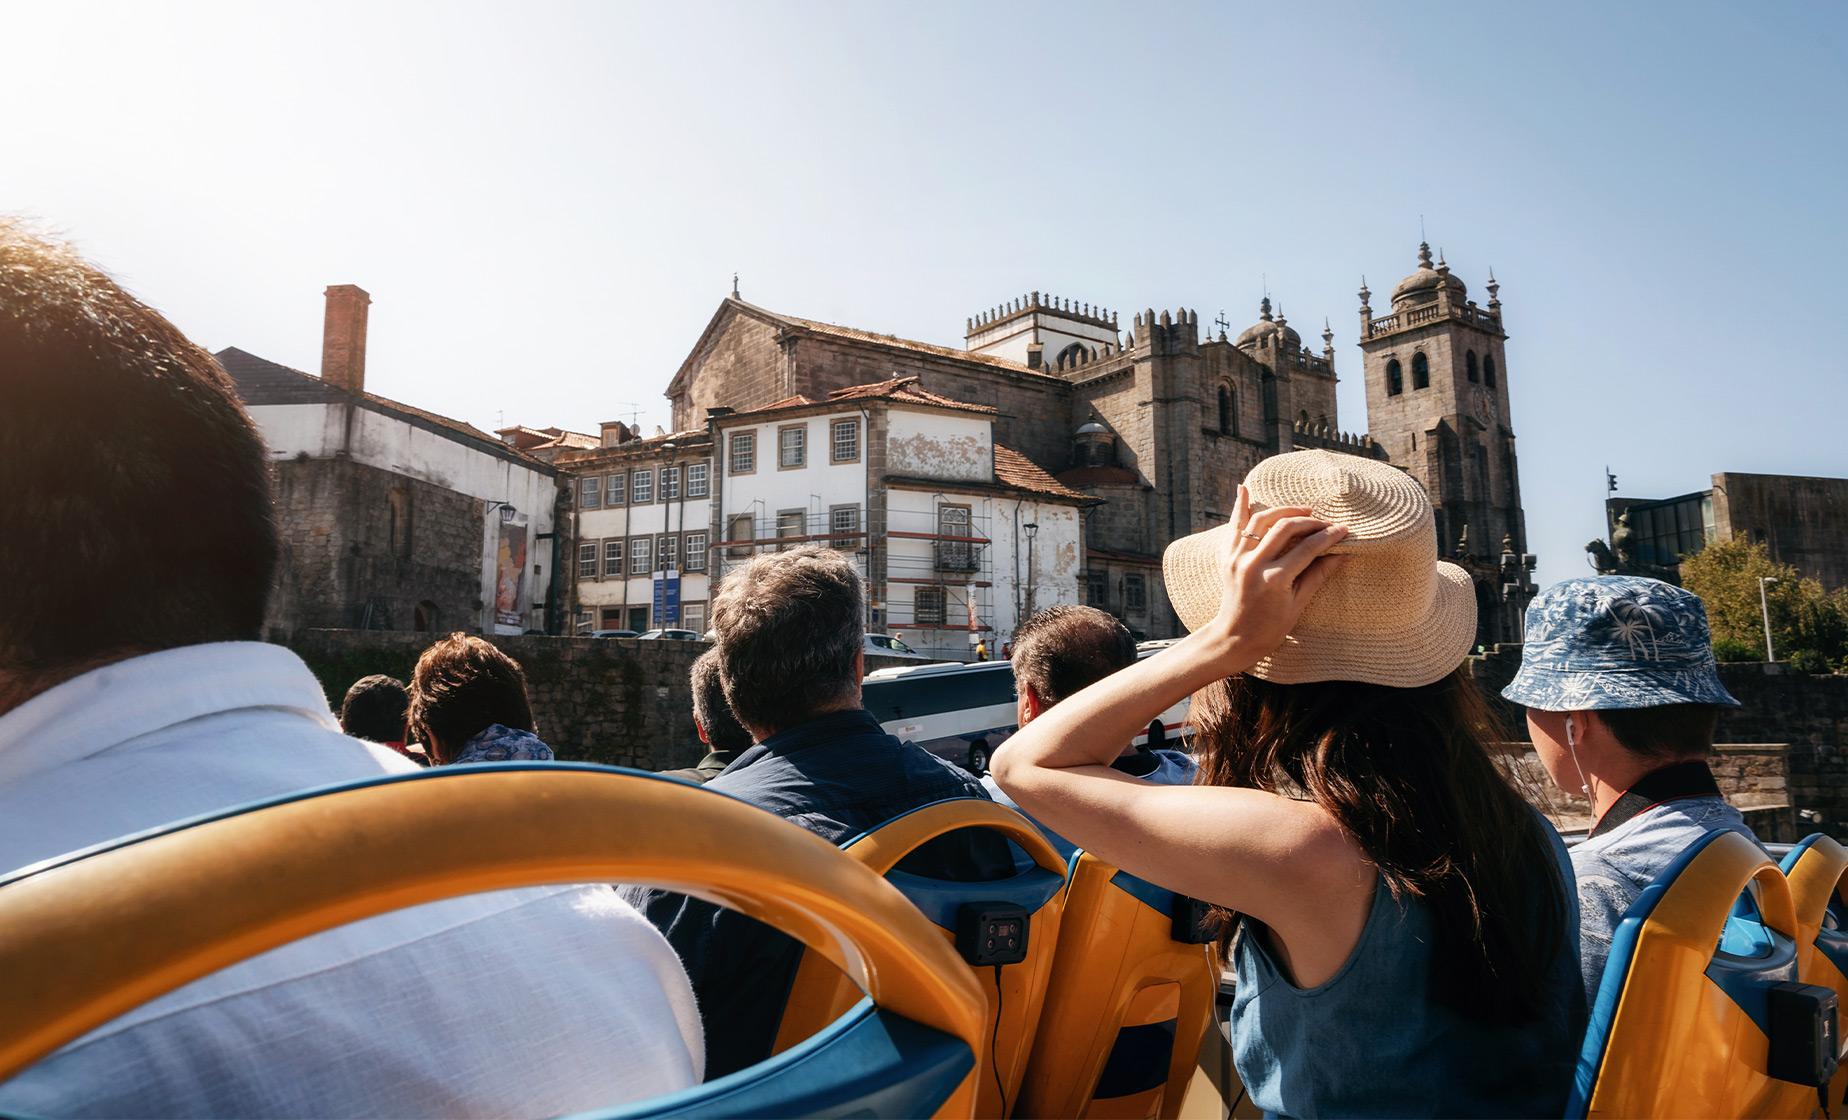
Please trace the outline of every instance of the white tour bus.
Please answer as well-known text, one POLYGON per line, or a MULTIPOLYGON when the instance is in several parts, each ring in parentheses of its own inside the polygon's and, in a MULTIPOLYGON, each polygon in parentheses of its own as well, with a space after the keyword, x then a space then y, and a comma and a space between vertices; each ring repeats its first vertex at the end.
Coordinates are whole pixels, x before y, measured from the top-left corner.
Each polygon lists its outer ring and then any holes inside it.
MULTIPOLYGON (((990 752, 1017 729, 1015 687, 1011 663, 1003 661, 969 663, 950 663, 880 669, 867 674, 863 683, 863 703, 889 734, 915 743, 977 775, 985 773, 990 752)), ((1167 711, 1134 741, 1136 746, 1146 745, 1154 733, 1157 746, 1185 738, 1188 702, 1184 700, 1167 711)), ((1139 658, 1150 657, 1173 642, 1152 641, 1139 644, 1139 658)))

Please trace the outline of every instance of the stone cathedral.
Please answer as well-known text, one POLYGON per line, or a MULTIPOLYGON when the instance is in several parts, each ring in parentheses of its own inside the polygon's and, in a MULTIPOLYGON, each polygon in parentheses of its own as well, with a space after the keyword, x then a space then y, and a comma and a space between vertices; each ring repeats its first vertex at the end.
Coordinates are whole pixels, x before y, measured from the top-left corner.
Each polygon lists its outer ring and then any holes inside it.
POLYGON ((902 376, 916 376, 930 393, 996 408, 995 438, 1098 502, 1085 514, 1085 598, 1152 639, 1182 633, 1161 589, 1160 553, 1169 541, 1227 519, 1237 484, 1261 458, 1297 449, 1318 448, 1385 460, 1408 471, 1426 487, 1434 507, 1440 552, 1469 570, 1477 588, 1480 645, 1518 641, 1531 583, 1509 399, 1502 307, 1492 272, 1480 307, 1442 259, 1420 244, 1416 269, 1392 289, 1389 310, 1376 315, 1367 286, 1360 288, 1359 330, 1369 423, 1361 434, 1342 430, 1337 412, 1335 334, 1325 321, 1319 353, 1304 346, 1300 334, 1266 296, 1257 322, 1235 336, 1201 329, 1196 312, 1142 310, 1123 324, 1117 312, 1041 292, 1026 293, 968 319, 961 349, 776 313, 732 296, 723 301, 667 389, 677 432, 704 428, 711 410, 746 409, 902 376))

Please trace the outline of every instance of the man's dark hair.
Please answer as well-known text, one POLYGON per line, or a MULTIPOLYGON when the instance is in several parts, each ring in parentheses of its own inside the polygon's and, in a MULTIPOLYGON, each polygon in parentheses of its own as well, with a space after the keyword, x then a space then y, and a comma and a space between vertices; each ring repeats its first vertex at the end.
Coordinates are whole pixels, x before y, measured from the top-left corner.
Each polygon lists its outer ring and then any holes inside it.
POLYGON ((445 754, 454 754, 472 737, 494 724, 525 731, 535 731, 524 673, 519 664, 488 641, 458 631, 426 648, 415 666, 410 687, 410 727, 427 749, 439 745, 445 754))
POLYGON ((352 685, 345 695, 339 716, 342 728, 348 735, 378 743, 404 742, 409 701, 406 685, 395 678, 380 674, 362 677, 352 685))
POLYGON ((811 545, 758 557, 727 576, 713 603, 712 619, 725 695, 739 721, 759 729, 782 729, 853 702, 860 685, 854 666, 864 643, 864 594, 862 580, 850 560, 834 549, 811 545))
POLYGON ((718 650, 712 649, 703 654, 693 663, 690 673, 693 715, 705 733, 707 743, 714 750, 740 752, 753 745, 752 735, 738 722, 725 697, 719 664, 718 650))
POLYGON ((1602 709, 1595 712, 1623 748, 1645 758, 1666 760, 1679 758, 1704 757, 1711 753, 1720 710, 1717 705, 1684 703, 1632 709, 1602 709))
POLYGON ((260 638, 278 551, 263 445, 228 379, 209 354, 67 247, 34 236, 16 222, 0 218, 0 474, 7 492, 0 504, 0 585, 12 590, 0 619, 0 670, 53 678, 130 654, 206 642, 260 638))
POLYGON ((1032 614, 1014 633, 1012 661, 1017 688, 1030 689, 1042 704, 1050 706, 1134 663, 1138 654, 1135 641, 1127 627, 1113 616, 1090 606, 1060 605, 1032 614))

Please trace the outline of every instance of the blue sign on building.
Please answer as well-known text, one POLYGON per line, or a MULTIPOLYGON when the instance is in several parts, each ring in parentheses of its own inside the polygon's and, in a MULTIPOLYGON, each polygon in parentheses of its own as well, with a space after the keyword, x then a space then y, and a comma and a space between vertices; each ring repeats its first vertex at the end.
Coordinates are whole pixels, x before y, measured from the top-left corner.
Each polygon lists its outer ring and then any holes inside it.
POLYGON ((680 574, 677 570, 655 571, 653 583, 654 600, 653 604, 654 622, 655 627, 676 626, 680 621, 680 574))

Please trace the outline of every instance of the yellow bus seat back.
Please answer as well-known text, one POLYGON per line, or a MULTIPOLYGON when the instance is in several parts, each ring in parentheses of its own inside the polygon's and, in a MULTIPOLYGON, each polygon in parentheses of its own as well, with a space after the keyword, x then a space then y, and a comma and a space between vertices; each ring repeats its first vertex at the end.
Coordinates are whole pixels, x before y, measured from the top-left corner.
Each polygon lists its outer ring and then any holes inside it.
POLYGON ((717 793, 654 775, 590 765, 511 763, 428 771, 324 788, 187 821, 30 868, 0 882, 0 1080, 130 1009, 203 976, 300 938, 390 911, 479 892, 543 885, 612 882, 645 884, 696 895, 749 914, 790 934, 852 979, 871 996, 810 1042, 755 1067, 669 1097, 618 1108, 613 1115, 973 1115, 976 1084, 989 1077, 987 1008, 979 987, 941 936, 890 884, 807 831, 717 793), (429 836, 494 835, 494 845, 431 845, 429 836))
POLYGON ((1021 1113, 1034 1116, 1176 1116, 1191 1079, 1202 1039, 1210 1027, 1220 971, 1213 947, 1191 931, 1191 901, 1121 871, 1081 851, 1072 862, 1065 916, 1044 1015, 1021 1094, 1021 1113))
MULTIPOLYGON (((986 908, 1017 908, 1024 920, 1020 962, 1001 965, 998 983, 994 965, 961 964, 982 989, 993 1033, 990 1050, 997 1075, 976 1086, 978 1115, 1000 1115, 1018 1096, 1050 981, 1064 907, 1064 863, 1031 822, 1012 809, 981 799, 955 799, 921 807, 847 842, 843 850, 896 887, 937 930, 944 942, 954 947, 965 913, 986 908), (1034 859, 1033 867, 998 880, 949 882, 896 869, 905 857, 938 837, 967 829, 988 829, 1017 844, 1034 859)), ((782 1053, 836 1018, 862 994, 840 972, 817 954, 805 952, 796 974, 777 1036, 776 1052, 782 1053)))
MULTIPOLYGON (((1848 905, 1843 898, 1844 876, 1848 874, 1848 848, 1821 832, 1805 838, 1788 853, 1780 864, 1790 884, 1798 924, 1802 931, 1800 950, 1800 971, 1805 982, 1830 988, 1836 992, 1841 1007, 1848 1007, 1848 905)), ((1828 1098, 1836 1108, 1848 1102, 1848 1063, 1838 1067, 1828 1098)))
POLYGON ((1660 1117, 1706 1115, 1738 1117, 1808 1116, 1816 1103, 1815 1087, 1771 1077, 1772 989, 1799 981, 1795 914, 1785 877, 1753 841, 1737 832, 1714 830, 1691 846, 1637 898, 1618 924, 1576 1069, 1566 1112, 1568 1117, 1660 1117), (1754 918, 1735 915, 1736 900, 1755 884, 1754 918))

